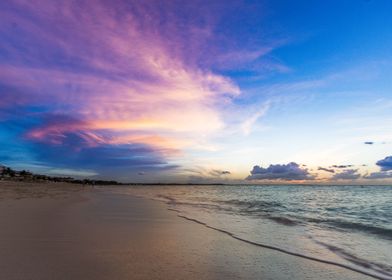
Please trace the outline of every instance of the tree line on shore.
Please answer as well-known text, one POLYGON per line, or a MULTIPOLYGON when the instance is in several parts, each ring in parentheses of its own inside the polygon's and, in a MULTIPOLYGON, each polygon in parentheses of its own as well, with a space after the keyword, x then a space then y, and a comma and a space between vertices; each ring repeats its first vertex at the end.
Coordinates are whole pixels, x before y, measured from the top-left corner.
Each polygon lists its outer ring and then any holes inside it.
POLYGON ((18 171, 14 170, 9 167, 0 164, 0 181, 8 181, 31 182, 63 182, 75 184, 92 185, 150 185, 148 186, 157 185, 219 185, 224 185, 219 183, 210 184, 196 183, 158 183, 154 182, 148 183, 123 183, 112 180, 76 179, 71 177, 49 176, 50 175, 35 174, 29 171, 24 170, 18 171))
POLYGON ((18 171, 14 170, 9 167, 3 166, 0 165, 0 180, 16 181, 39 182, 64 182, 76 184, 95 185, 121 185, 123 184, 113 180, 103 180, 81 179, 77 179, 70 177, 48 176, 49 175, 35 174, 27 170, 18 171))

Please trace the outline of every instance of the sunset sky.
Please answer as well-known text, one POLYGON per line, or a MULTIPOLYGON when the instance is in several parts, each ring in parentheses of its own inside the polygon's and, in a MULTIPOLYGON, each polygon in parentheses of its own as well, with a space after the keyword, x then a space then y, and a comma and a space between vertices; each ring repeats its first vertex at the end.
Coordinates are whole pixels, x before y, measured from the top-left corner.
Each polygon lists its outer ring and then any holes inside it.
POLYGON ((173 182, 196 183, 220 182, 245 183, 283 182, 288 183, 392 183, 392 0, 302 1, 275 0, 265 1, 136 1, 118 0, 106 1, 0 0, 0 163, 15 168, 53 175, 111 179, 129 182, 173 182))

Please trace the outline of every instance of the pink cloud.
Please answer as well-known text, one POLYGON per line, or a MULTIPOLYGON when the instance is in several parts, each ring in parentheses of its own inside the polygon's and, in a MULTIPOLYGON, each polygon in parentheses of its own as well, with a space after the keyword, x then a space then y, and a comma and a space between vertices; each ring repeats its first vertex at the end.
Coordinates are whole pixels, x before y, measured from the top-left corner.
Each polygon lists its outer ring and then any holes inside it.
MULTIPOLYGON (((52 54, 57 52, 77 65, 70 67, 63 66, 58 62, 54 65, 39 62, 39 56, 34 55, 35 48, 27 46, 25 55, 7 46, 14 57, 28 55, 31 63, 20 65, 2 64, 0 72, 0 78, 8 82, 11 87, 21 88, 26 92, 24 102, 30 105, 37 104, 46 104, 51 107, 52 113, 69 115, 83 121, 79 123, 61 123, 51 122, 32 130, 28 133, 29 137, 54 144, 59 142, 66 132, 83 131, 88 143, 99 143, 96 132, 102 130, 115 132, 126 131, 132 135, 126 141, 143 141, 150 146, 160 141, 150 139, 173 139, 162 143, 189 143, 190 135, 207 134, 221 129, 225 125, 217 105, 223 102, 230 102, 230 98, 241 93, 239 88, 228 78, 190 64, 185 64, 186 58, 172 49, 183 49, 185 43, 176 35, 177 41, 169 41, 164 36, 160 36, 158 17, 149 5, 133 4, 133 9, 124 6, 125 2, 119 2, 115 5, 107 6, 102 2, 97 2, 93 5, 83 1, 73 3, 66 1, 55 3, 51 1, 41 1, 33 4, 28 1, 16 1, 15 10, 22 9, 28 16, 7 11, 0 12, 10 21, 18 23, 18 28, 27 34, 35 34, 26 40, 36 40, 52 54), (144 137, 135 137, 134 133, 138 133, 144 137), (182 139, 185 133, 187 140, 182 139)), ((204 32, 193 25, 185 26, 195 36, 206 36, 204 32)), ((166 32, 175 32, 177 27, 169 24, 166 32)), ((109 140, 115 143, 121 143, 124 137, 109 140)))

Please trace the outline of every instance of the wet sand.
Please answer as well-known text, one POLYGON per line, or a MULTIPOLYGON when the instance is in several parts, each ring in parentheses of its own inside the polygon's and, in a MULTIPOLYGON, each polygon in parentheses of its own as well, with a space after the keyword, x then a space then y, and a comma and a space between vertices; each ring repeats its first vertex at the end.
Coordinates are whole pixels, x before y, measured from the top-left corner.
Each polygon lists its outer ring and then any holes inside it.
POLYGON ((99 189, 63 184, 7 184, 0 181, 0 279, 16 280, 25 279, 160 279, 349 279, 374 279, 345 269, 316 262, 248 244, 194 222, 178 217, 177 213, 167 210, 166 205, 158 202, 114 193, 109 188, 99 189))

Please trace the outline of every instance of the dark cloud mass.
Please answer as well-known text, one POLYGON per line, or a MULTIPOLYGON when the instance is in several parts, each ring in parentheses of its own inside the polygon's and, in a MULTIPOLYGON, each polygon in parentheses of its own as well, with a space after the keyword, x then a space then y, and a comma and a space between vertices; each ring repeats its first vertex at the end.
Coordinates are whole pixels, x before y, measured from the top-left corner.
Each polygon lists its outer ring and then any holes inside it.
MULTIPOLYGON (((84 146, 75 148, 75 146, 65 145, 50 145, 42 143, 36 143, 33 147, 37 160, 47 162, 54 166, 61 166, 66 167, 71 166, 91 168, 97 171, 101 169, 106 170, 119 168, 123 169, 132 168, 150 168, 152 169, 167 165, 167 163, 153 148, 140 144, 132 144, 112 145, 106 144, 94 147, 84 146)), ((74 143, 80 142, 81 140, 78 135, 65 135, 74 143)))
POLYGON ((375 143, 372 141, 367 141, 363 143, 366 145, 372 145, 375 143))
POLYGON ((0 121, 0 126, 9 134, 7 144, 1 143, 8 150, 8 155, 0 151, 0 160, 7 162, 21 161, 26 162, 32 159, 35 164, 57 168, 61 168, 82 170, 87 169, 95 172, 100 175, 109 176, 119 174, 127 174, 132 171, 139 172, 162 171, 179 167, 168 163, 167 156, 177 152, 175 149, 150 145, 134 140, 127 143, 116 143, 112 134, 108 134, 105 130, 85 130, 87 122, 62 114, 53 114, 36 112, 29 115, 29 122, 20 120, 16 117, 10 118, 5 122, 0 121), (25 154, 30 155, 28 159, 18 157, 25 154))
POLYGON ((353 165, 332 165, 333 168, 337 168, 341 169, 353 167, 353 165))
POLYGON ((220 170, 214 169, 210 171, 209 174, 213 176, 218 176, 227 175, 231 174, 231 172, 226 170, 220 170))
POLYGON ((335 170, 333 169, 326 168, 322 167, 318 167, 318 170, 325 171, 331 173, 335 173, 335 170))
POLYGON ((389 156, 381 160, 377 161, 376 165, 378 165, 381 169, 381 171, 387 171, 392 170, 392 156, 389 156))
POLYGON ((272 164, 266 168, 261 167, 257 165, 252 168, 251 174, 245 180, 289 180, 287 181, 294 180, 311 180, 315 178, 309 173, 307 169, 301 168, 296 162, 292 162, 287 164, 272 164))
POLYGON ((332 177, 332 179, 337 180, 354 180, 360 178, 361 175, 358 173, 356 172, 359 170, 355 169, 348 169, 336 174, 332 177))
POLYGON ((392 178, 392 156, 388 156, 383 159, 376 162, 376 166, 377 164, 381 169, 381 171, 379 172, 373 172, 363 177, 366 179, 385 179, 392 178))

